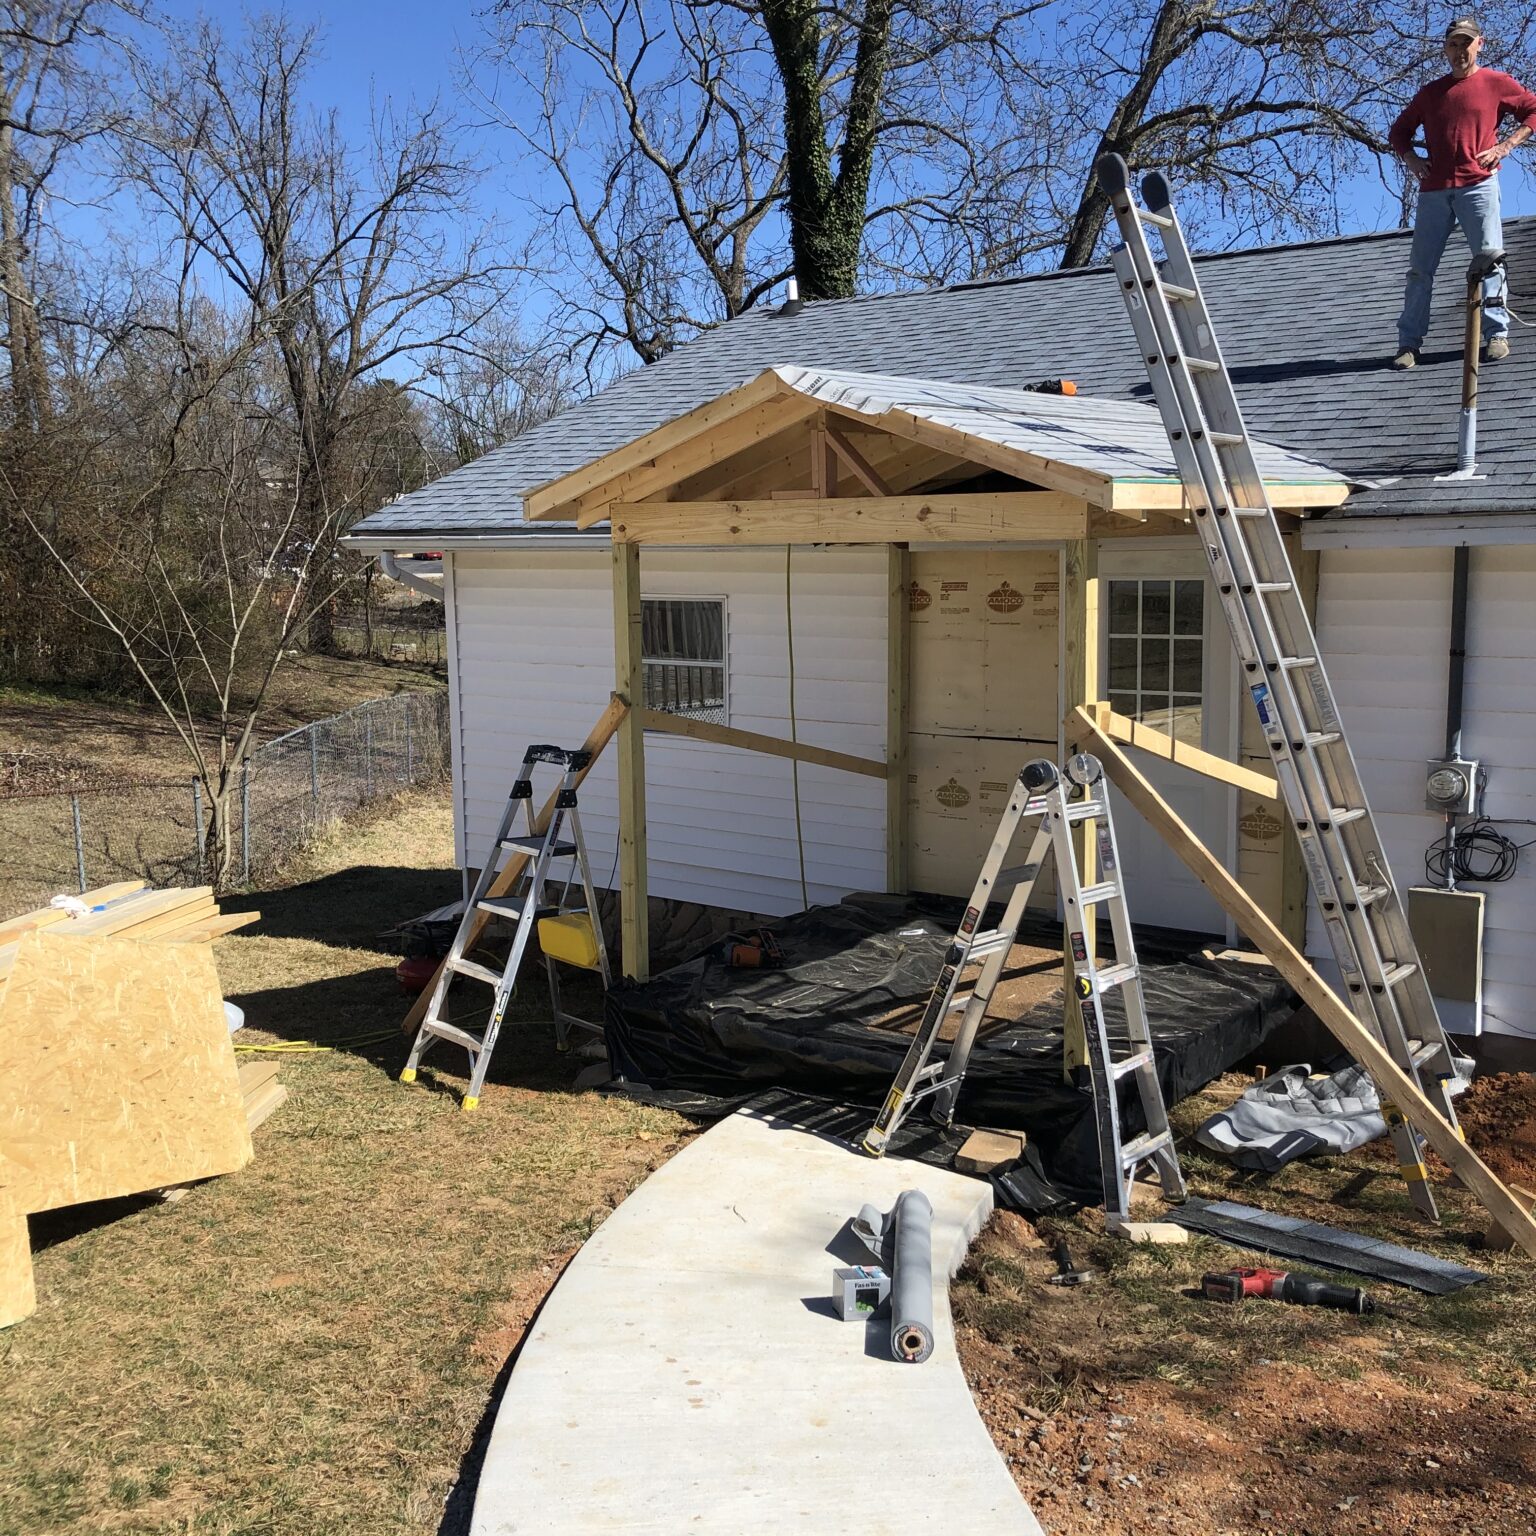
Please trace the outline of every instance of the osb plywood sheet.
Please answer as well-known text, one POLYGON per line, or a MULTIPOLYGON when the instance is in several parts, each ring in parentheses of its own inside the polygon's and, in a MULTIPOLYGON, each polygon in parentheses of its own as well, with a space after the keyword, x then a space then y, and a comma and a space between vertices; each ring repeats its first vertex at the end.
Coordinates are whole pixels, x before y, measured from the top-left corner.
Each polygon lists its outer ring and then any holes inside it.
POLYGON ((26 1216, 0 1214, 0 1328, 7 1327, 31 1315, 36 1305, 28 1226, 26 1216))
MULTIPOLYGON (((1021 769, 1027 761, 1040 757, 1057 758, 1055 741, 1028 742, 967 739, 910 732, 909 737, 907 812, 909 882, 915 890, 962 896, 970 895, 1021 769)), ((1049 859, 1028 902, 1031 910, 1054 913, 1056 905, 1054 869, 1049 859)), ((1022 823, 1005 866, 1022 863, 1039 823, 1022 823)))
POLYGON ((211 953, 202 947, 128 940, 50 937, 46 930, 23 939, 0 1010, 0 1079, 18 1089, 0 1102, 0 1211, 33 1212, 233 1172, 253 1156, 236 1064, 211 953))
POLYGON ((1056 737, 1058 726, 1058 560, 1055 551, 943 551, 913 553, 908 600, 910 647, 910 727, 916 732, 1020 739, 1056 737))

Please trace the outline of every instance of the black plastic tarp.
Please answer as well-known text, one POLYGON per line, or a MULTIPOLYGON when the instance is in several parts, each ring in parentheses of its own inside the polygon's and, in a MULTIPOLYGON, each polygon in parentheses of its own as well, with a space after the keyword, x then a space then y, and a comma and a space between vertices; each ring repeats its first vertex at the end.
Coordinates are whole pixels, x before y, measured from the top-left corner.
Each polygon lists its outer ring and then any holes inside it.
MULTIPOLYGON (((745 971, 728 967, 711 950, 644 984, 618 983, 607 994, 605 1025, 610 1062, 627 1090, 688 1113, 726 1114, 768 1090, 785 1090, 840 1104, 876 1107, 887 1092, 911 1037, 871 1023, 927 998, 958 920, 959 903, 873 895, 815 909, 773 925, 788 962, 781 970, 745 971)), ((1024 1132, 1050 1182, 1065 1196, 1098 1201, 1100 1180, 1090 1092, 1063 1082, 1060 996, 999 1027, 993 1020, 973 1051, 956 1120, 1024 1132)), ((1138 937, 1144 990, 1165 1098, 1172 1104, 1210 1081, 1253 1050, 1294 1007, 1294 995, 1269 967, 1179 957, 1179 949, 1138 937)), ((1111 1036, 1124 1040, 1124 1012, 1112 993, 1105 1008, 1111 1036)), ((1061 930, 1043 926, 1020 939, 1057 947, 1061 930)), ((1127 1133, 1142 1129, 1134 1095, 1126 1106, 1127 1133)))

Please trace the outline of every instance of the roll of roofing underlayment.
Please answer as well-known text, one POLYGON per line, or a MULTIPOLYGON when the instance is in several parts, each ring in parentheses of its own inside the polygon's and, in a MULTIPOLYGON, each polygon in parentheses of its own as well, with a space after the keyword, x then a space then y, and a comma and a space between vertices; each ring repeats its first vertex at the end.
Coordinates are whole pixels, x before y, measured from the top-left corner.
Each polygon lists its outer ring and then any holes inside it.
POLYGON ((922 1363, 934 1352, 931 1241, 933 1212, 931 1202, 921 1190, 903 1191, 888 1214, 867 1203, 853 1223, 855 1233, 885 1266, 891 1275, 890 1309, 891 1353, 898 1362, 922 1363))

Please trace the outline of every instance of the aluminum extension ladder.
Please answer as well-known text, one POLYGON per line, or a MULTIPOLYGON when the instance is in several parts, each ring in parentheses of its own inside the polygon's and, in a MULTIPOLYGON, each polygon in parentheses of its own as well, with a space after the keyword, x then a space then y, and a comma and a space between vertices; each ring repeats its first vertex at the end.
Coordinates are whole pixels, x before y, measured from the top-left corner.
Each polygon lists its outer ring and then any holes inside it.
MULTIPOLYGON (((1114 154, 1100 159, 1097 176, 1110 195, 1122 242, 1112 260, 1205 554, 1270 753, 1351 1007, 1453 1127, 1451 1084, 1459 1069, 1443 1028, 1356 767, 1282 538, 1164 176, 1149 173, 1140 185, 1146 208, 1134 203, 1124 160, 1114 154), (1149 244, 1148 227, 1159 234, 1165 259, 1159 264, 1149 244)), ((1384 1096, 1382 1105, 1413 1204, 1432 1220, 1438 1216, 1417 1134, 1384 1096)))
POLYGON ((460 1045, 469 1053, 472 1075, 461 1107, 467 1111, 477 1108, 489 1064, 536 923, 542 927, 545 964, 559 1049, 567 1049, 571 1028, 601 1033, 601 1026, 567 1012, 562 1004, 557 963, 551 952, 554 936, 544 925, 553 920, 574 925, 585 953, 563 961, 599 971, 605 991, 611 980, 577 803, 576 778, 590 762, 591 752, 546 745, 530 745, 514 783, 493 844, 466 905, 460 926, 436 979, 431 998, 400 1081, 413 1082, 424 1053, 438 1040, 460 1045), (489 1016, 480 1035, 449 1021, 443 1014, 450 990, 459 976, 484 983, 494 990, 489 1016), (515 924, 507 960, 500 971, 466 956, 485 922, 482 914, 515 924), (548 825, 542 833, 535 829, 533 805, 533 773, 539 763, 561 768, 562 776, 548 825), (504 851, 527 860, 526 869, 507 895, 489 896, 504 851), (579 878, 580 905, 571 904, 571 892, 579 878), (562 887, 555 901, 546 901, 547 887, 562 887), (520 813, 527 831, 514 830, 520 813))
POLYGON ((1111 1221, 1129 1222, 1131 1189, 1138 1168, 1150 1163, 1167 1198, 1181 1202, 1187 1195, 1160 1086, 1124 890, 1106 781, 1097 758, 1078 753, 1062 772, 1044 758, 1022 768, 917 1030, 889 1094, 862 1147, 879 1157, 910 1110, 924 1098, 934 1098, 933 1119, 950 1124, 976 1033, 987 1012, 1047 853, 1054 854, 1077 994, 1084 1023, 1102 1171, 1105 1212, 1111 1221), (1071 828, 1091 821, 1103 880, 1083 886, 1071 828), (1102 1000, 1116 989, 1124 1005, 1130 1050, 1116 1060, 1106 1026, 1102 1000), (1099 965, 1085 935, 1100 906, 1108 909, 1114 938, 1115 962, 1099 965), (1128 1140, 1123 1134, 1119 1090, 1129 1078, 1139 1098, 1146 1129, 1128 1140), (1037 817, 1040 822, 1024 865, 1005 870, 1002 865, 1021 823, 1037 817), (1011 878, 1015 882, 998 927, 988 931, 980 926, 988 905, 1011 878), (958 1010, 962 1015, 948 1058, 935 1058, 945 1022, 958 1010), (983 966, 971 992, 957 995, 962 972, 979 960, 983 966))

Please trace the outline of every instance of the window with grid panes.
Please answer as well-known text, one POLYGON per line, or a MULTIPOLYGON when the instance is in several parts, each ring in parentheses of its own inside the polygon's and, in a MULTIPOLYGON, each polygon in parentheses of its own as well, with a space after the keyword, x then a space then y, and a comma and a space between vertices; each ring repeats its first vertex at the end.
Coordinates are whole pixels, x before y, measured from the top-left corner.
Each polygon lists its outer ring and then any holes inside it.
POLYGON ((645 598, 642 602, 642 670, 646 705, 653 709, 723 725, 728 723, 725 653, 725 602, 720 599, 645 598))
POLYGON ((1204 581, 1197 579, 1113 579, 1108 581, 1107 692, 1112 709, 1190 745, 1201 746, 1203 729, 1204 618, 1204 581))

